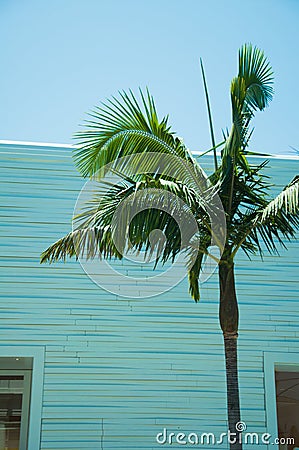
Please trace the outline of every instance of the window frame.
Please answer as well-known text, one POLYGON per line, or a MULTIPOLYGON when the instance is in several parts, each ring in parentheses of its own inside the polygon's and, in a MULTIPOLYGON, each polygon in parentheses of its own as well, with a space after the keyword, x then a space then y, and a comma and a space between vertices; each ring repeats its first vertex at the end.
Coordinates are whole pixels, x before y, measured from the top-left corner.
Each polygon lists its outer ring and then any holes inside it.
POLYGON ((44 346, 21 346, 17 345, 13 346, 4 346, 0 345, 0 358, 4 357, 15 358, 32 358, 32 369, 1 369, 1 373, 9 375, 16 374, 20 374, 24 375, 24 386, 29 383, 29 388, 23 397, 22 410, 22 416, 23 414, 23 409, 29 411, 29 416, 25 417, 25 422, 21 421, 20 442, 20 450, 26 450, 26 448, 33 450, 40 450, 41 434, 42 402, 43 398, 44 372, 45 348, 44 346), (27 444, 25 449, 23 444, 26 440, 27 436, 27 444))
MULTIPOLYGON (((299 354, 290 352, 284 353, 264 352, 264 380, 265 402, 266 422, 267 432, 271 434, 272 437, 277 438, 278 436, 277 409, 276 398, 275 371, 299 371, 299 354)), ((279 450, 279 446, 274 444, 272 446, 273 450, 279 450)))
POLYGON ((23 386, 22 399, 21 418, 20 435, 19 444, 20 450, 26 449, 28 447, 27 443, 28 439, 28 431, 30 412, 30 399, 31 389, 32 369, 6 369, 0 367, 0 376, 23 376, 23 386))

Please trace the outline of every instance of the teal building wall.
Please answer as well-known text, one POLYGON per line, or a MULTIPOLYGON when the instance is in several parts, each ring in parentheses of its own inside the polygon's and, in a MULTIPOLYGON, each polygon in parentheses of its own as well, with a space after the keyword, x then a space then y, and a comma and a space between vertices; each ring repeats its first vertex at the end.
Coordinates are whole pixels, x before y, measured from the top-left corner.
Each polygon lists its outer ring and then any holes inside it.
MULTIPOLYGON (((170 432, 215 433, 216 437, 227 430, 226 406, 225 369, 222 337, 218 322, 218 291, 216 274, 202 285, 201 301, 196 305, 189 296, 186 279, 171 290, 155 297, 144 299, 128 299, 106 292, 91 281, 76 260, 52 265, 39 265, 40 252, 71 229, 70 220, 78 194, 84 183, 73 166, 70 147, 38 144, 2 143, 0 147, 1 168, 1 254, 0 349, 10 347, 16 355, 23 346, 37 348, 44 352, 40 446, 42 450, 78 449, 82 450, 155 449, 163 447, 156 442, 156 435, 165 428, 170 432)), ((264 363, 270 355, 291 355, 292 364, 299 364, 299 331, 298 242, 291 242, 288 251, 282 249, 280 257, 267 255, 262 262, 257 256, 250 261, 241 254, 237 263, 237 289, 240 307, 239 364, 242 418, 250 432, 264 433, 270 429, 276 431, 272 367, 264 363)), ((280 189, 299 172, 299 159, 271 158, 267 172, 280 189)), ((228 446, 210 445, 202 448, 228 448, 228 446)), ((207 156, 203 165, 208 167, 211 161, 207 156)), ((182 448, 174 443, 165 448, 182 448)), ((269 447, 260 444, 262 450, 269 447)))

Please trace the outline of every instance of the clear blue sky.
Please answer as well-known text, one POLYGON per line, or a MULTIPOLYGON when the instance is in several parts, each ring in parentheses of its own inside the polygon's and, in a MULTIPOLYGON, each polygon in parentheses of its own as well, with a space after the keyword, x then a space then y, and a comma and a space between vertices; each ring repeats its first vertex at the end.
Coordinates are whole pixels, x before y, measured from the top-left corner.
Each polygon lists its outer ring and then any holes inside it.
POLYGON ((275 98, 266 112, 257 114, 251 150, 272 153, 291 153, 289 146, 299 147, 298 107, 299 103, 299 67, 298 48, 299 0, 226 0, 147 0, 110 0, 0 0, 0 21, 1 63, 0 139, 46 142, 73 143, 72 136, 86 117, 85 113, 119 90, 148 86, 155 97, 160 116, 169 113, 172 127, 192 150, 205 150, 210 146, 207 118, 198 61, 201 55, 204 61, 211 99, 217 140, 221 140, 221 129, 230 125, 230 105, 229 92, 230 80, 237 72, 237 50, 245 42, 250 42, 264 49, 275 71, 275 98))

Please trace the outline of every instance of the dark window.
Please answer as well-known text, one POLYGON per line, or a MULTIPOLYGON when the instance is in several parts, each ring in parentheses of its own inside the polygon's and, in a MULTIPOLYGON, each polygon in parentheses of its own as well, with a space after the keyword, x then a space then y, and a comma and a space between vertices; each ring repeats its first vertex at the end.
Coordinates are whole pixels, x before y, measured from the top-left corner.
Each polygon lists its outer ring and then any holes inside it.
POLYGON ((279 437, 283 443, 279 446, 280 450, 292 450, 299 447, 299 372, 283 371, 275 371, 276 391, 277 412, 279 437), (287 438, 294 438, 294 444, 287 440, 287 438))
POLYGON ((30 365, 32 365, 32 358, 0 358, 0 450, 27 450, 28 421, 29 423, 30 403, 31 373, 30 365))

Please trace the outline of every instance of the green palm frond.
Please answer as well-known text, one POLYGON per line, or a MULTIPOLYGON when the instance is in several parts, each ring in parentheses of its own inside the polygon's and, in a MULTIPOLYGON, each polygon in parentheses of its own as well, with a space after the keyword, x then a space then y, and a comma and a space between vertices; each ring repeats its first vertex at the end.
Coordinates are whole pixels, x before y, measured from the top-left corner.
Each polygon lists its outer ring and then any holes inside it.
POLYGON ((262 212, 261 222, 265 222, 271 218, 276 216, 282 211, 288 215, 294 215, 298 213, 299 209, 299 176, 296 176, 283 190, 276 198, 269 202, 269 203, 262 212))
POLYGON ((79 170, 85 177, 94 175, 99 169, 123 156, 139 153, 152 152, 163 153, 175 155, 185 160, 193 161, 193 158, 181 139, 177 138, 168 125, 168 120, 166 116, 159 122, 153 98, 147 90, 145 95, 140 89, 141 107, 132 91, 120 93, 120 99, 115 97, 96 109, 90 114, 91 120, 87 121, 86 130, 79 133, 75 136, 79 141, 79 149, 74 151, 74 160, 79 170))
POLYGON ((231 95, 233 118, 233 122, 236 128, 240 147, 244 150, 247 145, 252 132, 250 132, 249 127, 250 121, 256 110, 262 111, 269 103, 272 99, 273 95, 273 72, 271 67, 265 56, 263 51, 249 44, 244 44, 239 52, 239 69, 238 76, 233 79, 231 86, 231 95))
POLYGON ((200 227, 200 229, 193 246, 188 249, 187 253, 189 260, 193 262, 192 266, 188 269, 189 292, 192 298, 197 302, 200 300, 200 293, 199 278, 201 273, 203 269, 204 263, 208 255, 210 255, 209 251, 209 247, 211 243, 211 235, 208 229, 204 227, 200 227))
POLYGON ((190 295, 197 303, 200 299, 199 277, 202 266, 204 256, 205 256, 203 252, 199 252, 194 264, 192 268, 188 271, 189 291, 190 295))
MULTIPOLYGON (((298 214, 299 208, 299 178, 297 175, 275 199, 269 201, 263 195, 259 196, 258 191, 259 189, 253 186, 252 193, 252 206, 242 213, 233 221, 232 228, 229 233, 230 239, 234 246, 233 254, 235 254, 240 247, 244 250, 246 254, 259 252, 262 256, 263 252, 261 241, 269 253, 278 253, 280 246, 285 247, 285 241, 294 238, 299 227, 299 218, 298 214)), ((250 185, 246 186, 250 189, 250 185)))
POLYGON ((218 168, 218 163, 217 159, 216 148, 217 148, 215 140, 213 123, 211 109, 210 105, 210 101, 207 84, 205 74, 203 63, 202 59, 200 57, 200 64, 203 82, 206 100, 206 101, 208 116, 210 131, 211 141, 213 150, 214 162, 214 167, 216 172, 218 168))
POLYGON ((77 259, 82 255, 88 259, 92 259, 96 257, 111 258, 113 257, 121 260, 122 256, 115 246, 111 235, 111 231, 108 227, 104 228, 96 227, 89 227, 87 228, 81 228, 73 231, 61 238, 51 245, 41 254, 40 263, 51 263, 59 261, 65 261, 67 257, 74 257, 77 259))
POLYGON ((244 100, 244 106, 246 106, 250 109, 255 111, 256 109, 262 110, 267 106, 272 99, 273 95, 273 71, 263 51, 256 47, 254 47, 250 44, 244 44, 239 52, 239 72, 238 77, 244 80, 246 94, 244 100))
POLYGON ((254 228, 261 236, 269 252, 274 252, 278 253, 277 242, 282 246, 285 247, 284 240, 289 240, 295 237, 296 232, 299 228, 299 217, 298 213, 299 209, 299 178, 297 175, 288 186, 287 185, 281 193, 277 195, 275 199, 271 200, 262 210, 258 211, 254 220, 254 228))
POLYGON ((265 56, 263 51, 249 44, 245 44, 240 50, 239 55, 239 69, 238 76, 233 79, 231 85, 232 127, 226 141, 226 144, 222 153, 221 176, 221 192, 222 198, 226 212, 230 215, 232 214, 232 201, 234 193, 234 189, 235 177, 239 168, 250 172, 250 167, 246 157, 246 148, 252 133, 250 129, 250 122, 256 110, 263 110, 271 100, 273 95, 273 74, 272 69, 265 56))
POLYGON ((138 253, 142 251, 145 259, 151 258, 156 252, 156 264, 160 261, 165 264, 169 259, 174 260, 178 253, 192 246, 192 241, 199 228, 209 235, 210 231, 210 223, 205 204, 198 193, 184 184, 177 182, 153 177, 146 175, 143 179, 138 181, 121 179, 118 184, 103 180, 98 184, 98 188, 92 199, 84 204, 84 208, 74 219, 75 230, 57 241, 44 252, 41 257, 41 262, 52 262, 60 260, 65 260, 67 256, 72 257, 84 256, 88 258, 100 257, 121 259, 128 250, 138 253), (151 233, 158 229, 164 234, 164 241, 163 246, 158 238, 155 242, 151 233), (184 232, 182 240, 182 228, 184 232))

